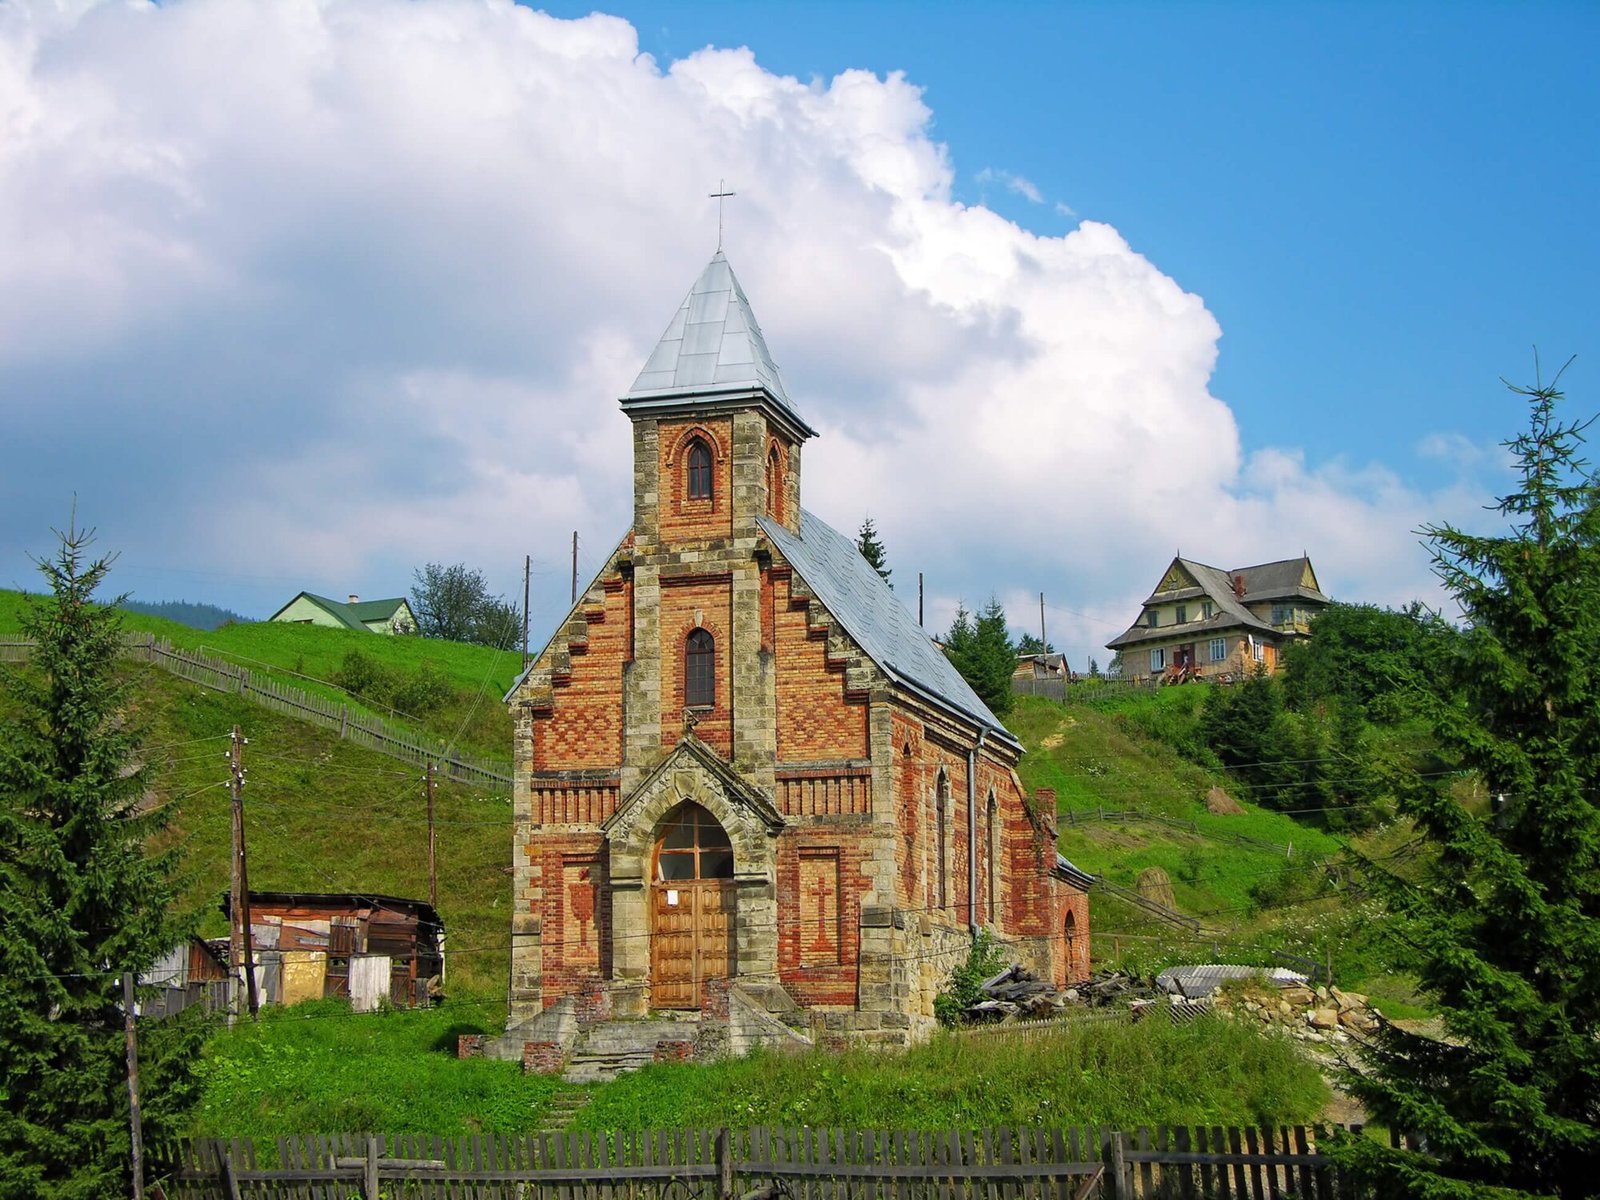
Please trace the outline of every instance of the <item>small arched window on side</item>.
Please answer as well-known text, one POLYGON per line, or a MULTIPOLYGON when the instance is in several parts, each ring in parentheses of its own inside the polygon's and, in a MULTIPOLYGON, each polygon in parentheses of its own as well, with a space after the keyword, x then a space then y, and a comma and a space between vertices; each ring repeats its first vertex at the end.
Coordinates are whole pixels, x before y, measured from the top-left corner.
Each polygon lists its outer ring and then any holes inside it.
POLYGON ((769 450, 766 468, 766 510, 768 515, 781 522, 783 518, 783 479, 782 460, 777 446, 773 445, 769 450))
POLYGON ((1069 949, 1073 946, 1076 933, 1076 921, 1075 914, 1070 908, 1066 913, 1064 924, 1064 936, 1069 949))
POLYGON ((948 776, 941 769, 938 777, 936 789, 936 903, 942 914, 949 904, 947 870, 948 810, 950 791, 948 776))
POLYGON ((690 500, 713 500, 713 460, 711 450, 703 438, 696 437, 689 444, 686 455, 686 498, 690 500))
POLYGON ((997 802, 994 792, 990 791, 987 798, 986 815, 986 840, 988 851, 987 919, 992 926, 998 923, 998 890, 1001 861, 997 835, 997 802))
POLYGON ((702 628, 697 628, 688 635, 685 653, 685 706, 692 708, 709 708, 715 705, 715 658, 714 641, 710 633, 702 628))

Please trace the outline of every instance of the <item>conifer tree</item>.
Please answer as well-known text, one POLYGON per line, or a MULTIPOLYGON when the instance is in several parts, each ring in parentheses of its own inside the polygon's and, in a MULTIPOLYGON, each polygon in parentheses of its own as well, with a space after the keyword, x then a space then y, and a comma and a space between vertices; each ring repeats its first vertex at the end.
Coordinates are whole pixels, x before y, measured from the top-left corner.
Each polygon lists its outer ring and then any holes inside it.
MULTIPOLYGON (((147 853, 145 842, 168 822, 172 808, 143 808, 149 774, 129 712, 128 695, 113 671, 120 646, 120 613, 91 600, 109 567, 109 559, 86 560, 93 533, 72 526, 52 559, 39 564, 52 593, 26 609, 21 626, 34 643, 31 668, 5 672, 8 716, 0 731, 0 1197, 95 1197, 128 1194, 129 1142, 120 988, 122 971, 144 972, 185 934, 173 917, 173 856, 147 853)), ((155 1094, 157 1112, 183 1088, 168 1058, 144 1079, 146 1095, 155 1094)))
POLYGON ((866 516, 858 532, 857 547, 861 554, 885 582, 889 582, 893 570, 887 566, 886 550, 878 537, 872 517, 866 516))
POLYGON ((1012 679, 1016 665, 1016 650, 1010 639, 1004 610, 996 599, 992 599, 975 619, 960 605, 945 643, 946 654, 978 696, 996 716, 1002 716, 1009 712, 1013 700, 1012 679))
POLYGON ((1439 1165, 1354 1143, 1345 1151, 1392 1195, 1473 1194, 1473 1185, 1498 1185, 1572 1197, 1592 1194, 1600 1173, 1600 758, 1600 491, 1579 453, 1584 423, 1562 423, 1555 411, 1561 395, 1553 385, 1512 389, 1529 398, 1529 431, 1506 443, 1516 460, 1519 485, 1497 505, 1510 527, 1482 536, 1442 524, 1426 527, 1437 571, 1469 622, 1446 669, 1457 694, 1445 688, 1429 707, 1440 742, 1499 799, 1485 811, 1470 811, 1447 790, 1413 778, 1400 789, 1402 808, 1436 851, 1424 873, 1371 869, 1388 894, 1395 937, 1438 1007, 1448 1036, 1428 1039, 1386 1025, 1350 1083, 1375 1117, 1423 1137, 1439 1165))

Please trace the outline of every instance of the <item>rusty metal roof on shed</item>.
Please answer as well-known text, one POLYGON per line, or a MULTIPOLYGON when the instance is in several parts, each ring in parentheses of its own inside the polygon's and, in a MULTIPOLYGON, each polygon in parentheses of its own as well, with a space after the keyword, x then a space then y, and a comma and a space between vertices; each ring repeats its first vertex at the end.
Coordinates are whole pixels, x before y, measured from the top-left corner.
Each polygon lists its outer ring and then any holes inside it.
POLYGON ((979 724, 1020 749, 1017 739, 998 720, 859 551, 856 544, 808 511, 802 511, 798 537, 780 524, 766 517, 758 518, 761 529, 844 630, 892 680, 979 724))

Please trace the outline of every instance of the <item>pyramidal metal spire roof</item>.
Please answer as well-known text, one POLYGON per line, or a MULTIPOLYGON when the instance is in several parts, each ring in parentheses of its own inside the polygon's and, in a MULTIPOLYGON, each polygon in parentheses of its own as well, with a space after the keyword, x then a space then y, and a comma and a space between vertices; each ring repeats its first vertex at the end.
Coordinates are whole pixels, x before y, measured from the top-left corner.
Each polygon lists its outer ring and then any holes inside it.
POLYGON ((678 309, 627 395, 622 398, 625 408, 652 401, 683 401, 698 397, 712 398, 728 393, 765 392, 795 420, 799 420, 748 301, 721 249, 714 255, 678 309))

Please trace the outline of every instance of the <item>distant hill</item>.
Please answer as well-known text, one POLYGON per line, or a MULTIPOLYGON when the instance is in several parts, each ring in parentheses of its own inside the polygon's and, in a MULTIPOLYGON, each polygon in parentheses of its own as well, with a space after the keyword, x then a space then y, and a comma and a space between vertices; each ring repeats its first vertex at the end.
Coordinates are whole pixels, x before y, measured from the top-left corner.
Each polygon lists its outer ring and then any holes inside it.
POLYGON ((249 622, 251 618, 210 604, 181 601, 146 602, 128 599, 120 607, 125 611, 163 618, 191 628, 209 632, 231 623, 241 624, 249 622))

